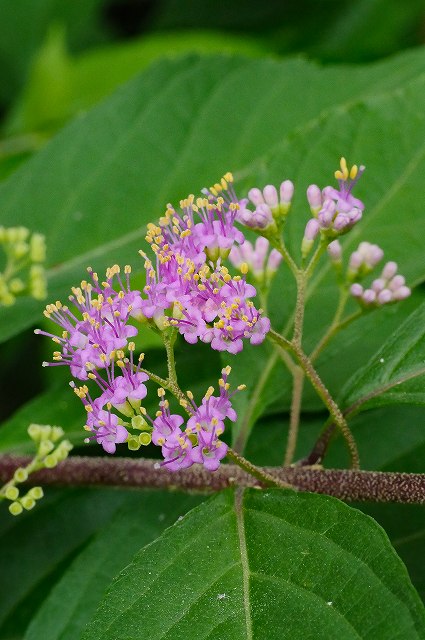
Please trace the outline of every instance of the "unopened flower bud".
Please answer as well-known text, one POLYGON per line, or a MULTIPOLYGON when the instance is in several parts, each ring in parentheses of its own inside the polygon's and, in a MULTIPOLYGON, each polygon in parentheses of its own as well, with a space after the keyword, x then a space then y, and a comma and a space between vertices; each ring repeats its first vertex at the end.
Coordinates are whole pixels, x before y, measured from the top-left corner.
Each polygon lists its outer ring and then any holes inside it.
POLYGON ((276 272, 282 260, 283 259, 281 254, 275 249, 273 249, 270 253, 267 264, 266 271, 271 274, 276 272))
POLYGON ((144 430, 149 426, 145 419, 141 415, 137 415, 132 418, 131 422, 132 428, 140 430, 144 430))
POLYGON ((14 502, 10 504, 8 508, 10 513, 15 516, 19 515, 23 512, 23 508, 21 504, 18 502, 14 502))
POLYGON ((382 272, 382 277, 389 280, 390 279, 396 274, 398 267, 396 262, 391 261, 387 263, 386 264, 382 272))
POLYGON ((278 206, 279 202, 278 193, 276 187, 273 185, 267 185, 263 190, 263 195, 265 203, 272 209, 278 206))
POLYGON ((147 446, 151 443, 152 439, 152 435, 151 434, 147 432, 144 432, 140 434, 139 433, 138 440, 141 446, 147 446))
POLYGON ((19 468, 15 470, 13 478, 15 482, 20 483, 25 482, 28 478, 28 473, 26 469, 21 467, 19 467, 19 468))
POLYGON ((23 497, 20 501, 22 505, 25 510, 30 510, 34 507, 36 503, 34 499, 27 495, 23 497))
POLYGON ((389 303, 392 299, 393 298, 392 293, 389 289, 382 289, 377 295, 377 303, 381 305, 389 303))
POLYGON ((411 289, 406 286, 402 286, 393 292, 393 299, 397 301, 400 301, 405 299, 411 295, 411 289))
POLYGON ((9 485, 5 490, 4 494, 7 499, 14 501, 19 497, 19 489, 15 486, 9 485))
POLYGON ((140 448, 141 444, 139 441, 138 437, 134 436, 130 436, 127 441, 128 449, 132 451, 136 451, 140 448))
POLYGON ((327 247, 327 251, 332 262, 336 264, 340 264, 342 260, 342 249, 341 245, 338 240, 333 240, 327 247))
POLYGON ((302 242, 301 249, 302 257, 305 258, 311 250, 314 243, 314 241, 318 234, 320 228, 319 223, 314 217, 307 222, 305 229, 304 236, 302 242))
POLYGON ((33 487, 28 491, 27 496, 35 500, 37 500, 41 499, 44 495, 43 489, 39 486, 34 486, 36 487, 33 487))
POLYGON ((40 425, 36 424, 32 423, 34 424, 30 424, 27 430, 28 434, 32 440, 37 441, 41 436, 42 430, 40 425))
POLYGON ((46 248, 45 237, 41 234, 37 233, 33 233, 30 242, 30 258, 32 262, 44 262, 46 257, 46 248))
POLYGON ((322 193, 320 189, 317 185, 313 184, 307 188, 307 199, 310 206, 311 211, 313 215, 317 215, 322 206, 322 193))
POLYGON ((351 286, 350 290, 351 294, 355 297, 358 298, 362 296, 363 292, 363 288, 359 283, 355 283, 351 286))
POLYGON ((281 205, 290 205, 294 192, 294 183, 290 180, 286 180, 280 184, 280 199, 281 205))
POLYGON ((248 195, 249 198, 253 204, 257 206, 264 203, 263 193, 262 193, 260 189, 256 188, 253 188, 249 190, 248 195))

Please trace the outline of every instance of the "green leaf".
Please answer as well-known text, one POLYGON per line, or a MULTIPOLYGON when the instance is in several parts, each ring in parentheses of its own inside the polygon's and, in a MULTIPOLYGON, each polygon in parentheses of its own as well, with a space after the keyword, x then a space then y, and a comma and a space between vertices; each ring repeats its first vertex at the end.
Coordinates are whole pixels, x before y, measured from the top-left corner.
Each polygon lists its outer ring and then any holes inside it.
POLYGON ((266 46, 254 38, 235 36, 230 39, 228 34, 211 31, 184 31, 172 33, 147 35, 142 38, 128 42, 115 43, 77 56, 67 55, 64 30, 56 26, 50 30, 42 47, 34 58, 30 74, 24 92, 8 118, 5 129, 8 135, 26 132, 41 131, 55 132, 67 119, 89 108, 114 91, 118 87, 157 60, 163 58, 171 58, 190 53, 209 53, 238 54, 256 57, 267 52, 266 46))
POLYGON ((106 588, 117 573, 125 567, 140 548, 153 540, 167 527, 174 523, 177 518, 181 517, 202 499, 182 495, 157 492, 137 492, 127 496, 123 506, 116 514, 86 546, 71 564, 54 587, 32 621, 25 635, 25 640, 37 640, 41 637, 45 640, 72 640, 79 637, 86 624, 94 614, 106 588))
POLYGON ((45 594, 52 586, 52 582, 58 579, 57 570, 62 571, 82 545, 86 544, 92 535, 108 522, 111 518, 134 493, 130 491, 119 491, 108 489, 76 489, 58 490, 46 489, 46 495, 33 511, 25 513, 18 517, 12 517, 3 503, 0 513, 0 574, 8 579, 0 581, 0 635, 3 630, 3 623, 9 617, 9 625, 13 628, 25 622, 23 612, 19 614, 23 603, 33 600, 32 609, 39 604, 41 590, 45 594))
POLYGON ((350 413, 385 404, 397 404, 401 403, 420 404, 425 404, 425 391, 422 377, 425 373, 425 304, 421 304, 408 318, 386 341, 382 347, 376 352, 365 366, 358 371, 346 384, 341 393, 342 403, 349 408, 350 413))
POLYGON ((389 638, 425 638, 425 615, 423 606, 411 585, 405 568, 395 553, 382 529, 366 516, 329 497, 272 490, 265 493, 252 490, 244 493, 229 491, 216 496, 195 509, 152 544, 144 548, 111 586, 94 619, 83 636, 84 640, 108 639, 115 640, 212 638, 216 639, 259 638, 277 639, 330 638, 385 640, 389 638))
POLYGON ((0 24, 0 102, 9 103, 16 93, 22 88, 32 57, 43 41, 49 28, 52 23, 60 23, 66 27, 69 44, 74 51, 103 41, 106 37, 100 32, 99 23, 99 9, 106 0, 75 0, 71 3, 65 3, 60 0, 20 0, 16 3, 12 3, 8 0, 0 0, 0 14, 2 18, 0 24))

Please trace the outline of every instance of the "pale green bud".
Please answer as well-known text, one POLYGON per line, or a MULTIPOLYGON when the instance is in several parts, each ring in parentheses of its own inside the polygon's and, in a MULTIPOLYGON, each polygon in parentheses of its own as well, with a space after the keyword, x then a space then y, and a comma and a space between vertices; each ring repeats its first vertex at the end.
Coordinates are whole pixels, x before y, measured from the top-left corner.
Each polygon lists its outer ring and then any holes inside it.
POLYGON ((134 436, 130 436, 127 442, 129 450, 135 451, 139 449, 141 445, 138 438, 134 436))
POLYGON ((5 490, 4 494, 7 499, 14 501, 19 497, 19 490, 17 487, 10 485, 5 490))
POLYGON ((31 261, 36 262, 44 262, 46 257, 46 246, 45 239, 44 235, 38 233, 34 233, 31 238, 30 243, 30 255, 31 261))
POLYGON ((15 482, 20 483, 25 482, 28 478, 28 473, 26 469, 21 467, 19 467, 14 473, 14 474, 13 478, 15 482))
POLYGON ((45 457, 43 463, 46 468, 53 468, 58 464, 58 460, 56 455, 56 452, 50 454, 45 457))
POLYGON ((30 269, 29 279, 30 279, 29 285, 30 291, 31 296, 38 300, 42 300, 46 297, 47 293, 47 281, 45 272, 44 268, 40 265, 32 265, 30 269))
POLYGON ((51 452, 52 452, 54 448, 54 444, 49 440, 44 440, 40 442, 38 449, 38 455, 42 457, 48 456, 47 455, 51 452))
POLYGON ((52 429, 51 433, 50 438, 52 442, 55 442, 64 436, 64 431, 61 427, 55 426, 53 426, 52 429))
POLYGON ((25 510, 30 510, 34 507, 36 503, 35 500, 27 495, 23 497, 20 502, 25 510))
POLYGON ((25 288, 25 285, 21 278, 13 278, 9 283, 9 288, 10 292, 14 294, 18 294, 22 292, 25 288))
POLYGON ((142 430, 146 430, 144 429, 149 428, 149 426, 145 419, 140 415, 139 415, 132 417, 131 424, 134 429, 142 430))
POLYGON ((151 434, 147 432, 144 432, 140 434, 139 433, 138 440, 140 444, 140 445, 147 446, 151 443, 152 439, 152 438, 151 434))
POLYGON ((28 491, 27 496, 35 500, 37 500, 41 499, 44 495, 43 489, 39 486, 34 486, 36 487, 33 487, 28 491))
POLYGON ((28 434, 32 440, 36 441, 41 438, 42 428, 40 425, 33 423, 31 424, 30 424, 27 430, 28 434))
POLYGON ((9 505, 9 510, 12 515, 16 516, 21 514, 23 510, 23 509, 22 505, 18 502, 14 502, 9 505))

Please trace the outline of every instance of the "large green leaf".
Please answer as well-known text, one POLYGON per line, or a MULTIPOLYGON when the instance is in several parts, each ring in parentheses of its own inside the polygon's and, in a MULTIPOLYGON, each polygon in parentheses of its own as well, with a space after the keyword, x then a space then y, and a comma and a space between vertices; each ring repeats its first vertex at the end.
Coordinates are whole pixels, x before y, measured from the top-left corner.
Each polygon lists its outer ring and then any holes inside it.
POLYGON ((358 371, 346 384, 341 394, 343 404, 351 409, 351 412, 370 407, 385 404, 409 403, 416 404, 425 404, 425 397, 424 386, 422 377, 425 373, 425 304, 421 304, 408 318, 387 340, 366 365, 358 371))
POLYGON ((423 607, 408 578, 406 570, 392 548, 383 530, 370 519, 336 500, 328 497, 271 490, 265 493, 256 491, 222 493, 195 509, 152 544, 144 548, 114 582, 84 636, 84 640, 108 639, 121 640, 213 638, 223 640, 242 638, 276 639, 281 638, 354 639, 425 638, 425 616, 423 607))
POLYGON ((199 502, 200 498, 157 492, 136 492, 127 496, 124 505, 114 517, 89 543, 75 559, 55 586, 32 621, 25 635, 25 640, 37 640, 41 637, 45 640, 72 640, 79 637, 87 622, 91 619, 109 583, 131 560, 135 553, 143 546, 155 539, 163 530, 199 502))

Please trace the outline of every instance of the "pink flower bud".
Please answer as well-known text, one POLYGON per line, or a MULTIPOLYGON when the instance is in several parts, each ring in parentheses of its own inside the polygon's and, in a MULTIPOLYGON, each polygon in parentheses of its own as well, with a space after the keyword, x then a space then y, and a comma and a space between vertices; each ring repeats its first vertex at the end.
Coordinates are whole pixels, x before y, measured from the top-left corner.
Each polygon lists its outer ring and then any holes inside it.
POLYGON ((371 304, 375 302, 376 298, 376 292, 371 289, 366 289, 364 292, 362 297, 365 304, 371 304))
POLYGON ((242 254, 240 248, 234 245, 231 249, 229 256, 229 259, 232 264, 237 268, 241 265, 244 260, 243 261, 242 254))
POLYGON ((320 227, 319 223, 314 217, 307 222, 305 229, 304 236, 305 240, 307 240, 311 241, 315 239, 319 231, 320 227))
POLYGON ((388 280, 392 278, 396 273, 398 268, 397 263, 391 261, 387 263, 386 264, 382 272, 382 277, 388 280))
POLYGON ((275 249, 273 249, 270 254, 269 257, 267 265, 267 271, 273 273, 277 270, 282 260, 282 255, 275 249))
POLYGON ((405 285, 405 278, 401 275, 395 275, 390 281, 388 284, 389 289, 393 291, 395 291, 404 285, 405 285))
POLYGON ((355 272, 360 268, 363 263, 363 256, 360 251, 361 250, 357 250, 352 253, 349 260, 349 270, 355 272))
POLYGON ((274 208, 278 206, 279 202, 277 190, 275 186, 271 185, 267 185, 263 190, 263 194, 264 200, 269 207, 274 208))
POLYGON ((322 205, 322 194, 320 189, 317 185, 313 184, 307 188, 307 199, 311 209, 314 210, 318 210, 322 205))
POLYGON ((355 283, 351 286, 350 291, 351 293, 354 297, 359 298, 363 295, 363 288, 359 283, 355 283))
POLYGON ((377 303, 381 305, 389 303, 393 298, 392 292, 388 289, 386 288, 384 289, 378 293, 377 298, 377 303))
POLYGON ((263 193, 262 193, 260 189, 256 188, 253 188, 249 190, 248 195, 249 198, 253 204, 257 206, 264 203, 263 193))
POLYGON ((371 287, 377 293, 381 291, 385 288, 386 284, 386 280, 383 278, 378 278, 373 281, 371 287))
POLYGON ((393 292, 393 299, 397 301, 399 301, 405 299, 411 295, 411 290, 409 287, 405 286, 401 286, 400 288, 393 292))
POLYGON ((294 185, 291 180, 286 180, 280 184, 280 200, 282 204, 289 205, 292 199, 294 191, 294 185))
POLYGON ((337 263, 341 262, 342 256, 342 249, 341 245, 338 240, 335 240, 329 244, 327 248, 328 253, 332 261, 337 263))

